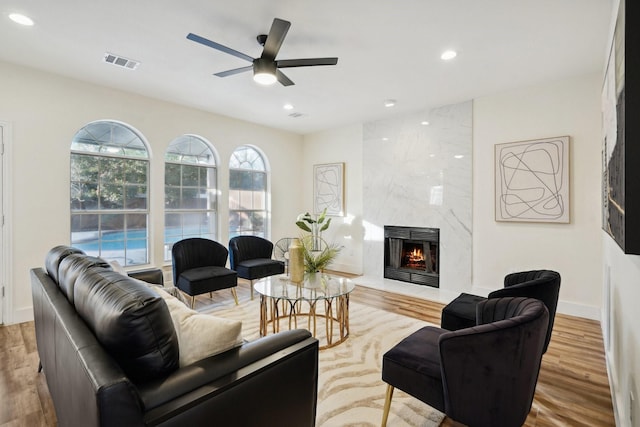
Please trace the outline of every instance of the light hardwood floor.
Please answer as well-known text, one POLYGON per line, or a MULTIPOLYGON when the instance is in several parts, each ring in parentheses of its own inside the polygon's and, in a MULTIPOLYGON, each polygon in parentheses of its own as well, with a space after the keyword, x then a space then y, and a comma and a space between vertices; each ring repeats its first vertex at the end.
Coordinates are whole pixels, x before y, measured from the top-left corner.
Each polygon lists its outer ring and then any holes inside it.
MULTIPOLYGON (((552 338, 548 351, 544 356, 533 406, 525 425, 529 427, 560 426, 615 426, 605 363, 601 330, 599 322, 557 314, 552 338)), ((0 327, 0 427, 37 426, 56 426, 55 414, 43 374, 37 374, 38 361, 33 321, 20 324, 0 327)), ((352 301, 427 321, 439 325, 442 304, 358 286, 351 295, 352 301)), ((460 425, 446 418, 441 426, 448 427, 460 425)), ((248 286, 238 286, 238 293, 248 292, 248 286)), ((376 424, 380 420, 371 420, 376 424)))

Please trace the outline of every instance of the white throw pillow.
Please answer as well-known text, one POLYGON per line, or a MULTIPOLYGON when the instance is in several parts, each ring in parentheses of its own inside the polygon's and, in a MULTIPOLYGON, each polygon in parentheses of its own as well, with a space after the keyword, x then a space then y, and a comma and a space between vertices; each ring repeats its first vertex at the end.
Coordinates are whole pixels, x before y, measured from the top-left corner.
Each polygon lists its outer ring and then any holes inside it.
POLYGON ((177 334, 179 347, 179 365, 182 367, 210 356, 221 353, 242 344, 241 328, 242 322, 236 321, 199 313, 191 309, 162 289, 155 286, 151 288, 158 293, 165 301, 169 309, 174 326, 177 334))

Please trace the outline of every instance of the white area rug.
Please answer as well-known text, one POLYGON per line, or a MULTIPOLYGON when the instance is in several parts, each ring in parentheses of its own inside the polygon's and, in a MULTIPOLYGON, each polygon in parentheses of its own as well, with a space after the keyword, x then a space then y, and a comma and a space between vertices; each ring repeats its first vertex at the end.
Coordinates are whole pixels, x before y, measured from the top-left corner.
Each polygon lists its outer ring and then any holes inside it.
MULTIPOLYGON (((319 356, 319 372, 317 422, 317 427, 372 426, 379 426, 381 422, 386 389, 386 384, 381 379, 382 355, 402 339, 428 323, 350 302, 350 334, 347 340, 333 348, 321 350, 319 356)), ((199 297, 196 307, 198 311, 222 317, 243 320, 243 337, 249 341, 259 338, 259 300, 257 295, 253 301, 240 293, 241 285, 238 289, 240 304, 235 306, 230 292, 220 291, 215 293, 212 301, 205 296, 199 297)), ((434 427, 440 425, 445 415, 401 391, 395 389, 388 422, 388 427, 434 427)), ((324 344, 324 322, 320 320, 317 327, 321 347, 324 344)), ((306 318, 300 318, 299 326, 306 326, 306 318)), ((281 328, 287 328, 287 322, 281 322, 281 328)))

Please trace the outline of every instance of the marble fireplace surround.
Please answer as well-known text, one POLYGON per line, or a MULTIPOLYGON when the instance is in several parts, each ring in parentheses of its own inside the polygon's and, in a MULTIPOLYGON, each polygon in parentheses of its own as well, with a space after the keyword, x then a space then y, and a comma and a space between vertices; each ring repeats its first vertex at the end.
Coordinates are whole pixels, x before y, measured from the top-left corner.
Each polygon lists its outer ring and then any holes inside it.
POLYGON ((471 287, 472 247, 472 101, 435 108, 396 118, 365 123, 363 131, 363 223, 365 230, 363 253, 363 284, 391 282, 394 290, 411 295, 421 295, 423 286, 384 278, 384 225, 440 228, 440 290, 452 294, 471 287))

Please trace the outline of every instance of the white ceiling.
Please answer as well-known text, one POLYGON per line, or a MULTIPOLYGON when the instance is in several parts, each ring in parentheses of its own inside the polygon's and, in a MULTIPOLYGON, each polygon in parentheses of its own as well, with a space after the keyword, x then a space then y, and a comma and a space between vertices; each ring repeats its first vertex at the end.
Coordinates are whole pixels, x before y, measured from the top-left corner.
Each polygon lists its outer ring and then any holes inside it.
POLYGON ((603 70, 612 0, 226 0, 4 0, 0 6, 0 59, 79 79, 301 134, 467 100, 519 87, 603 70), (242 60, 185 39, 189 31, 257 58, 263 48, 254 40, 258 34, 267 33, 275 16, 293 23, 277 59, 338 56, 338 66, 309 67, 284 70, 296 85, 263 87, 254 83, 249 72, 220 79, 212 74, 250 64, 242 60), (142 62, 136 71, 119 68, 102 61, 105 51, 142 62), (22 27, 6 18, 12 12, 21 12, 35 20, 35 27, 22 27), (445 49, 457 49, 458 57, 447 63, 438 58, 445 49), (383 99, 397 99, 397 106, 392 109, 383 107, 383 99), (295 106, 290 112, 281 107, 288 102, 295 106), (289 117, 290 113, 302 113, 300 118, 289 117))

